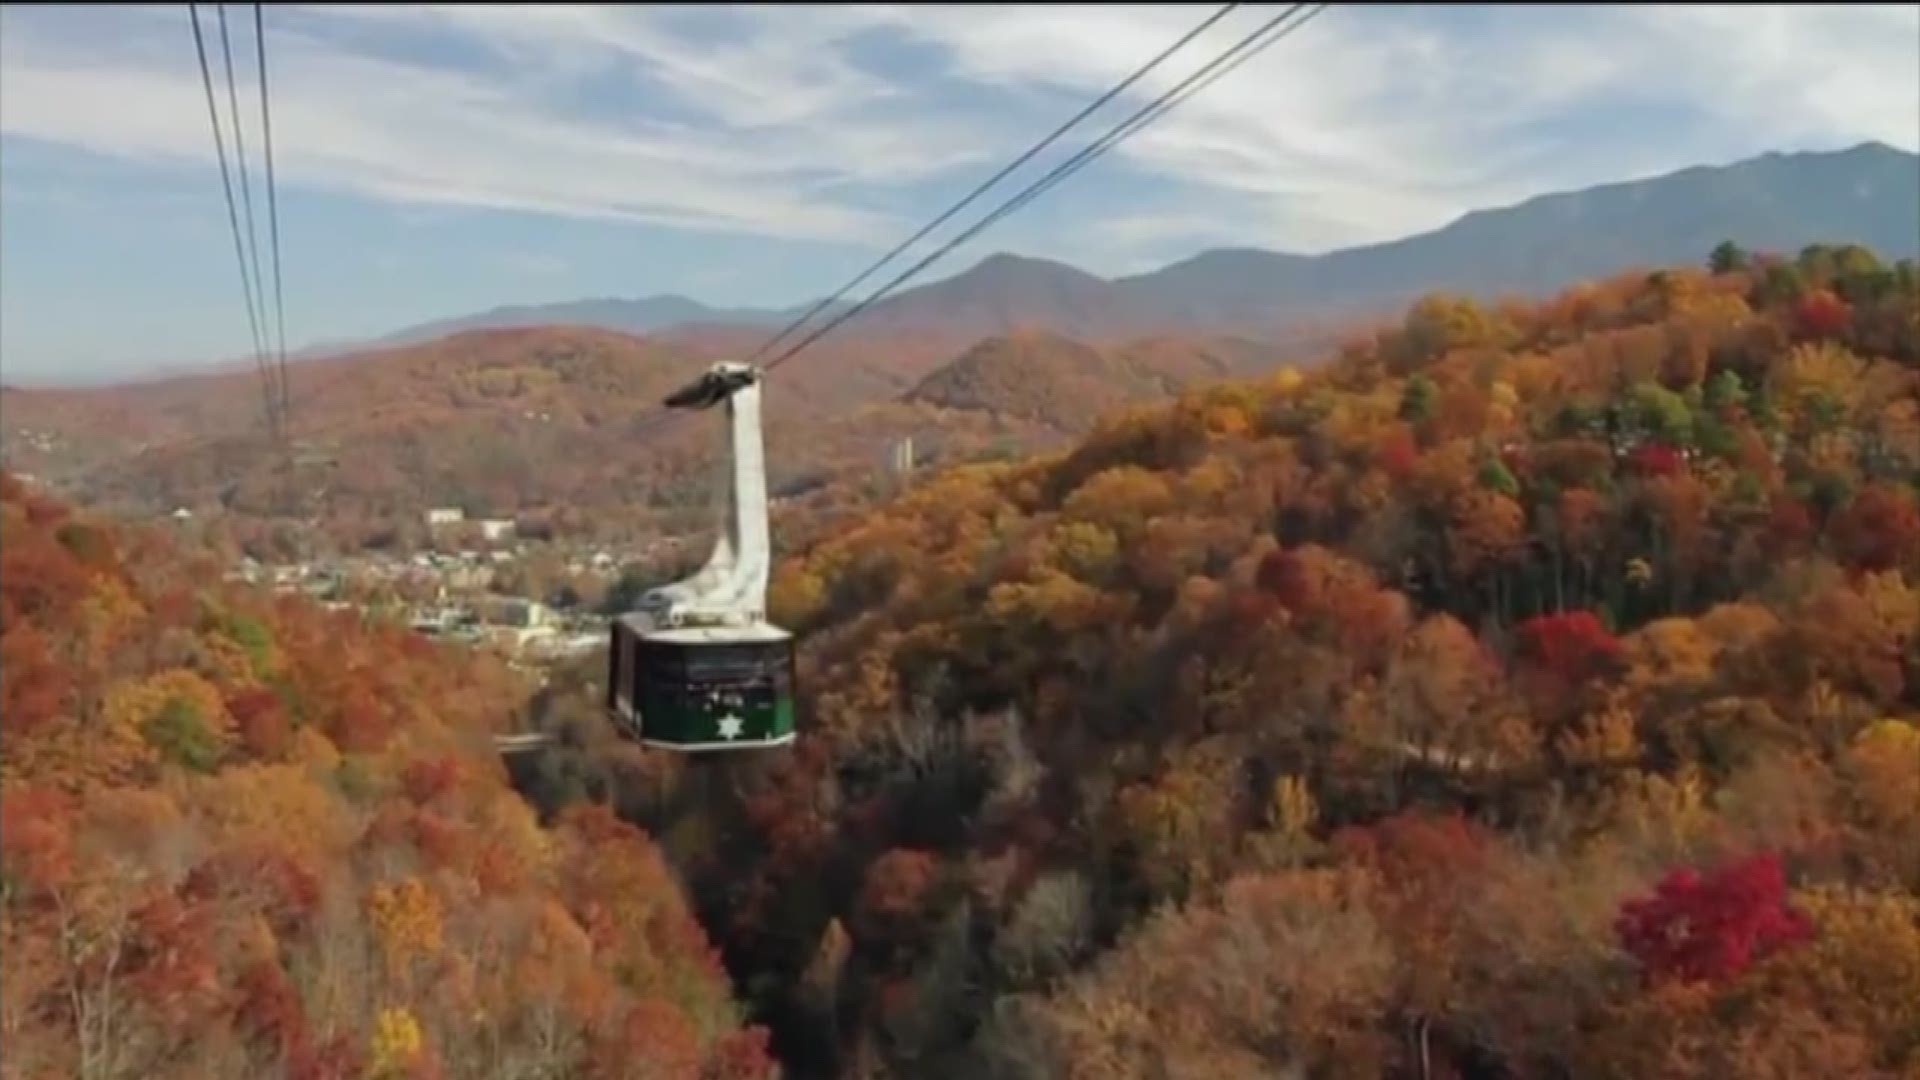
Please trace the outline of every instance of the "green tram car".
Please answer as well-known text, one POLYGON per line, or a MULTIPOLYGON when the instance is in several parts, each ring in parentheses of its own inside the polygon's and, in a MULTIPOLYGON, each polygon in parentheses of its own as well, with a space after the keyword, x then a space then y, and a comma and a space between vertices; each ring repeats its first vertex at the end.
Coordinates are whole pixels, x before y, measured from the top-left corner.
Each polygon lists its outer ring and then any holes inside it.
POLYGON ((655 629, 645 613, 624 615, 613 623, 606 700, 608 713, 628 737, 652 747, 689 752, 766 748, 791 743, 795 737, 795 658, 793 638, 787 631, 763 622, 742 626, 688 626, 655 629))

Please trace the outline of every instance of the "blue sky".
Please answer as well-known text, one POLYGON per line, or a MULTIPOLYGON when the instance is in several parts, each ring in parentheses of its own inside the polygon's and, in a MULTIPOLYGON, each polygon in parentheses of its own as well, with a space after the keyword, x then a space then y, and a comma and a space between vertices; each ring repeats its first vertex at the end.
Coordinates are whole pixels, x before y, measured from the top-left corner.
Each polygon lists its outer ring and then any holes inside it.
MULTIPOLYGON (((828 291, 1207 14, 1197 6, 794 7, 271 6, 266 13, 290 346, 361 336, 501 304, 677 292, 717 305, 791 305, 828 291)), ((1315 252, 1437 228, 1463 212, 1559 190, 1788 149, 1834 149, 1873 139, 1912 149, 1920 142, 1920 6, 1575 8, 1415 5, 1335 7, 930 272, 943 277, 998 249, 1061 259, 1105 275, 1135 272, 1223 243, 1315 252)), ((244 355, 247 327, 185 5, 102 7, 0 6, 0 375, 18 381, 92 381, 244 355)), ((1248 4, 1076 133, 1089 139, 1279 10, 1248 4)), ((229 9, 257 201, 259 132, 250 6, 229 9)), ((1080 145, 1072 139, 1014 178, 1036 175, 1080 145)), ((219 78, 217 22, 201 7, 219 78)))

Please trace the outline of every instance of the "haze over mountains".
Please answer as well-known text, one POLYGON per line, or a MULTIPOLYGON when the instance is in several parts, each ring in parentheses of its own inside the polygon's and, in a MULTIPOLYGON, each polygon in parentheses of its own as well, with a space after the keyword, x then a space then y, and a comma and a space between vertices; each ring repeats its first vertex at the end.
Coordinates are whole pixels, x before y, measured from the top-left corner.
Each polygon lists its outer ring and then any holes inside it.
MULTIPOLYGON (((1425 290, 1538 294, 1627 267, 1689 262, 1724 238, 1752 248, 1792 251, 1812 242, 1857 242, 1894 258, 1920 255, 1920 155, 1874 142, 1835 152, 1772 153, 1720 167, 1701 166, 1657 177, 1540 196, 1506 208, 1470 212, 1439 231, 1311 257, 1250 247, 1207 251, 1146 274, 1109 280, 1059 262, 1001 253, 949 278, 904 291, 874 306, 848 330, 880 337, 921 333, 972 339, 1030 326, 1081 337, 1124 337, 1164 331, 1273 332, 1308 318, 1388 310, 1425 290)), ((546 305, 511 306, 404 328, 365 346, 410 344, 465 330, 573 323, 640 334, 783 325, 811 305, 781 310, 711 307, 681 295, 629 300, 605 298, 546 305)))

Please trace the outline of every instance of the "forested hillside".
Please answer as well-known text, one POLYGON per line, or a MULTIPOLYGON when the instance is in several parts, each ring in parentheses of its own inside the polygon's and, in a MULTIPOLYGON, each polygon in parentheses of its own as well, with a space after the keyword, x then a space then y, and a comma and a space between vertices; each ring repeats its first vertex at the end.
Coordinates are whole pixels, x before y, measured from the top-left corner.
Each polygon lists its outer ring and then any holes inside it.
POLYGON ((1126 404, 1162 399, 1191 383, 1217 380, 1230 374, 1250 374, 1259 350, 1242 348, 1236 357, 1220 344, 1213 348, 1182 341, 1145 341, 1103 349, 1044 332, 1026 332, 984 340, 920 382, 903 400, 951 409, 980 412, 1006 419, 1035 421, 1064 432, 1083 434, 1100 417, 1126 404))
MULTIPOLYGON (((723 443, 718 415, 686 416, 659 426, 659 400, 717 359, 750 350, 756 341, 724 336, 695 347, 576 327, 478 332, 295 368, 292 441, 275 448, 258 429, 259 391, 251 373, 96 391, 7 391, 0 405, 8 424, 10 461, 89 502, 134 515, 162 514, 186 506, 240 543, 279 531, 316 547, 426 540, 422 517, 428 507, 461 506, 472 516, 537 515, 568 537, 630 542, 703 525, 712 476, 710 462, 723 443)), ((857 487, 884 472, 891 442, 912 436, 924 464, 1055 447, 1088 428, 1103 406, 1156 397, 1199 379, 1259 371, 1292 350, 1238 339, 1199 337, 1088 345, 1049 335, 1019 335, 977 346, 926 341, 899 348, 838 344, 783 371, 768 397, 769 438, 787 450, 768 463, 777 496, 839 480, 857 487)))
POLYGON ((743 1027, 723 970, 653 843, 603 808, 575 807, 546 829, 509 786, 487 736, 516 710, 527 692, 506 669, 358 619, 218 585, 220 570, 139 532, 120 532, 70 512, 0 473, 0 949, 0 1073, 9 1078, 305 1078, 538 1076, 760 1078, 770 1074, 763 1031, 743 1027))
POLYGON ((1040 458, 953 468, 807 543, 775 574, 774 617, 804 634, 805 733, 791 752, 700 762, 616 746, 598 716, 594 663, 540 692, 531 707, 569 742, 521 777, 547 824, 512 793, 485 739, 528 695, 508 672, 397 631, 216 583, 220 571, 145 533, 110 529, 0 479, 0 947, 0 1068, 7 1077, 767 1076, 771 1053, 796 1077, 1913 1077, 1920 1064, 1920 276, 1856 248, 1812 248, 1787 261, 1721 248, 1709 267, 1622 276, 1527 306, 1431 297, 1322 368, 1215 385, 1102 421, 1077 447, 1040 458))
MULTIPOLYGON (((707 923, 797 1076, 1914 1077, 1920 1066, 1920 275, 1855 248, 1810 248, 1794 260, 1755 259, 1727 245, 1702 269, 1634 274, 1502 309, 1433 296, 1323 370, 1214 387, 1108 421, 1071 452, 949 471, 783 563, 775 577, 775 618, 805 634, 806 731, 793 752, 733 765, 730 786, 674 765, 610 777, 623 813, 652 825, 689 876, 707 923)), ((555 754, 531 789, 558 804, 610 780, 590 756, 555 754)), ((542 698, 548 723, 584 732, 595 689, 586 683, 542 698)))

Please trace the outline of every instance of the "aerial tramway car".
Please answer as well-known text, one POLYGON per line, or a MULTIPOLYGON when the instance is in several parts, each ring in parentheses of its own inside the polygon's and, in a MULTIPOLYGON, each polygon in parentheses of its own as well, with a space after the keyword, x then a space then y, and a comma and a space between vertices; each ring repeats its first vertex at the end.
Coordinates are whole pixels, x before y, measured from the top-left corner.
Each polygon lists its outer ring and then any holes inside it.
POLYGON ((682 752, 758 749, 788 744, 795 738, 795 664, 793 635, 765 620, 765 600, 771 561, 760 406, 761 372, 750 365, 724 361, 664 401, 668 408, 703 410, 725 404, 729 445, 719 476, 717 536, 712 554, 694 576, 644 593, 636 609, 615 619, 611 628, 606 706, 617 730, 644 745, 682 752))

